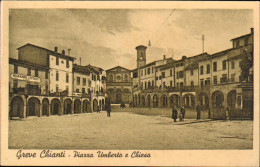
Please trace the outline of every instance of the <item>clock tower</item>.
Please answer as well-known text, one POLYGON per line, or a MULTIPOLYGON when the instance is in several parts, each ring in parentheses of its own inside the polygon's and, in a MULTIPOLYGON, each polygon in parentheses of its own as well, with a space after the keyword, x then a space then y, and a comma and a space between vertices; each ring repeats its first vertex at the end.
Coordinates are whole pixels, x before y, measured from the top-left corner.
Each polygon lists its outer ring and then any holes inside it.
POLYGON ((142 45, 136 47, 137 53, 137 68, 139 68, 145 65, 146 65, 146 51, 147 47, 142 45))

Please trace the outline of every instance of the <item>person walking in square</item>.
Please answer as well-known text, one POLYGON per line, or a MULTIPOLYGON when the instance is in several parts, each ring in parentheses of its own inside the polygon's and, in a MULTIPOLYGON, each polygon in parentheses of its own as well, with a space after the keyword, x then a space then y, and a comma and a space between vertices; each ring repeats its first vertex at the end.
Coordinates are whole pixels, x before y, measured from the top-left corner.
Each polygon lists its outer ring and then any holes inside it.
POLYGON ((201 112, 201 107, 199 103, 196 107, 197 115, 197 120, 201 119, 200 118, 201 112))
POLYGON ((178 115, 178 112, 176 108, 173 106, 172 109, 172 118, 174 121, 175 123, 178 115))
POLYGON ((110 117, 111 109, 111 105, 109 99, 106 103, 105 107, 107 112, 107 117, 110 117))
POLYGON ((185 111, 184 106, 181 106, 180 112, 182 117, 182 121, 184 121, 185 115, 185 111))

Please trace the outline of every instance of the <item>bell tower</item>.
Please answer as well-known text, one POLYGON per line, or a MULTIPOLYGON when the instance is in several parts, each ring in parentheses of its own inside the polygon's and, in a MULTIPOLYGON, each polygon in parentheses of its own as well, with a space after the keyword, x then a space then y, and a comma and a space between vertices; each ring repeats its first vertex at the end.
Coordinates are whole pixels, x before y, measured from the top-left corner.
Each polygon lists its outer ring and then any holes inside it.
POLYGON ((139 68, 145 65, 146 65, 146 51, 147 47, 142 45, 140 45, 136 47, 137 53, 137 68, 139 68))

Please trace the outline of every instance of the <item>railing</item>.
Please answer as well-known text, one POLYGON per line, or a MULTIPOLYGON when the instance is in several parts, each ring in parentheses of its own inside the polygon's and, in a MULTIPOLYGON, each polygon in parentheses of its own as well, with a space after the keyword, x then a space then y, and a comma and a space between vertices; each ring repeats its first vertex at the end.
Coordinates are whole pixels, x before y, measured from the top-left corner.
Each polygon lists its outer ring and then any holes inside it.
POLYGON ((34 95, 39 95, 37 96, 41 95, 41 89, 37 89, 33 88, 34 89, 24 88, 13 88, 13 93, 15 94, 19 94, 34 95))

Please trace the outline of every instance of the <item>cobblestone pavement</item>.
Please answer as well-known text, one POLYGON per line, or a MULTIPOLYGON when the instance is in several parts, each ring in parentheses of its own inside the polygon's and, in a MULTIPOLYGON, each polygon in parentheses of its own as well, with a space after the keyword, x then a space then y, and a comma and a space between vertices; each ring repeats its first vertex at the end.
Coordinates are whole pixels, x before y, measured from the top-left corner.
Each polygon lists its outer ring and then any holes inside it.
POLYGON ((148 116, 135 114, 127 112, 121 112, 111 113, 111 117, 107 117, 104 111, 100 113, 87 113, 75 115, 56 116, 46 117, 30 117, 24 120, 9 120, 9 148, 22 149, 89 149, 93 150, 102 149, 110 149, 114 150, 119 149, 157 150, 199 149, 252 149, 253 141, 253 121, 211 121, 207 120, 200 122, 191 119, 187 119, 183 122, 173 122, 170 118, 158 116, 148 116))

